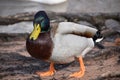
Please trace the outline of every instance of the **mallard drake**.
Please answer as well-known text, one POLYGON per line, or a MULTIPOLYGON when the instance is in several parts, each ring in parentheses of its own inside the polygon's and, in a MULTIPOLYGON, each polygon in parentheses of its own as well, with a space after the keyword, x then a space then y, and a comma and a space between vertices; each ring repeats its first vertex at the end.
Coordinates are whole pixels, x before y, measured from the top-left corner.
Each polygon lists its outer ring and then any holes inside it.
POLYGON ((32 1, 39 2, 44 4, 55 5, 53 4, 58 4, 68 1, 66 0, 30 0, 32 1))
POLYGON ((49 76, 53 75, 55 71, 54 66, 55 63, 59 63, 62 64, 71 62, 75 60, 75 59, 79 59, 78 60, 80 64, 80 71, 78 72, 76 72, 70 75, 70 77, 81 77, 84 75, 85 69, 84 63, 83 60, 84 55, 90 51, 94 46, 96 40, 100 38, 101 38, 101 36, 100 32, 96 29, 84 25, 76 24, 78 23, 68 22, 61 22, 56 26, 50 26, 50 21, 45 11, 40 11, 35 14, 33 22, 34 28, 30 35, 28 37, 26 42, 26 46, 27 50, 31 56, 32 56, 41 60, 48 61, 50 62, 50 67, 49 71, 45 72, 38 72, 36 73, 40 76, 49 76))

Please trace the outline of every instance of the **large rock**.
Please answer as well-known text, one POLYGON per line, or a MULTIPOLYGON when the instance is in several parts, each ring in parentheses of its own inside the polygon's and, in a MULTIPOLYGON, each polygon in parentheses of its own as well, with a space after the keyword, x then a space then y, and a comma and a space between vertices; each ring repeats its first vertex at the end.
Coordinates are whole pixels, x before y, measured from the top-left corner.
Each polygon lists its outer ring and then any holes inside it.
POLYGON ((111 19, 109 19, 105 21, 105 25, 108 29, 112 29, 120 33, 120 23, 118 21, 111 19))
POLYGON ((33 23, 31 22, 22 22, 14 24, 10 25, 5 26, 7 25, 1 25, 0 28, 0 33, 30 33, 32 31, 33 27, 33 23))

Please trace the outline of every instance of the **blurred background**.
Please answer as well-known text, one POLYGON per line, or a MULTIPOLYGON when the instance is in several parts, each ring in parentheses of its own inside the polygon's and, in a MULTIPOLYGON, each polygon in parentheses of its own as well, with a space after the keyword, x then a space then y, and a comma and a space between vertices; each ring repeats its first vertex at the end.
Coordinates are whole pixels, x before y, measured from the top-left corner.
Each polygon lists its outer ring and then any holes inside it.
MULTIPOLYGON (((41 1, 41 0, 0 0, 0 16, 5 16, 18 13, 25 12, 32 12, 40 10, 44 10, 58 12, 65 12, 76 13, 81 12, 85 13, 85 12, 89 13, 89 12, 93 13, 96 12, 111 13, 116 12, 120 12, 120 0, 67 0, 61 3, 55 4, 57 3, 54 3, 54 1, 57 1, 55 0, 53 0, 53 5, 52 3, 51 5, 50 2, 52 1, 48 0, 48 3, 47 0, 46 1, 46 3, 41 1)), ((57 0, 58 1, 59 3, 59 0, 57 0)), ((44 1, 46 0, 43 0, 44 1)))

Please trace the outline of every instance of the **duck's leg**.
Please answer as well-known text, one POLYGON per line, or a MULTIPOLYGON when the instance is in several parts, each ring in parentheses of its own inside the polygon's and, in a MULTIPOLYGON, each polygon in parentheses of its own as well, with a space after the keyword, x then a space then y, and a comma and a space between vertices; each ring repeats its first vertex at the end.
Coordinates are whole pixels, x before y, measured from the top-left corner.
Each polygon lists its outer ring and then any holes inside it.
POLYGON ((78 58, 79 60, 80 67, 80 71, 78 72, 76 72, 70 75, 70 77, 75 77, 79 78, 84 76, 85 70, 85 68, 82 56, 78 58))
POLYGON ((54 63, 52 61, 50 65, 49 71, 43 72, 36 72, 37 74, 38 75, 42 77, 48 76, 52 76, 54 74, 56 70, 54 68, 54 63))

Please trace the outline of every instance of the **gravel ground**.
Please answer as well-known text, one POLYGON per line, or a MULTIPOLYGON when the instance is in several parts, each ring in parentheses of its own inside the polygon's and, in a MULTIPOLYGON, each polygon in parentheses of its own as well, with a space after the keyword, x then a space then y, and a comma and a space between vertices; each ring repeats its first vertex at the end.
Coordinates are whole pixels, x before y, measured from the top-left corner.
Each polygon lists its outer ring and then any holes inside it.
POLYGON ((67 64, 64 65, 56 64, 55 67, 57 70, 57 71, 54 76, 48 77, 40 77, 35 74, 36 71, 44 71, 48 70, 49 64, 49 63, 39 60, 32 58, 27 52, 25 46, 25 39, 20 39, 16 38, 16 39, 13 38, 6 41, 5 40, 1 38, 0 45, 0 80, 120 80, 120 56, 119 51, 120 53, 120 47, 118 46, 114 46, 113 44, 115 43, 111 42, 107 42, 107 40, 105 40, 101 43, 105 46, 105 49, 99 49, 96 47, 90 52, 88 53, 84 59, 85 65, 86 67, 85 76, 79 79, 73 78, 69 78, 68 76, 72 73, 79 70, 79 64, 77 61, 67 64))

